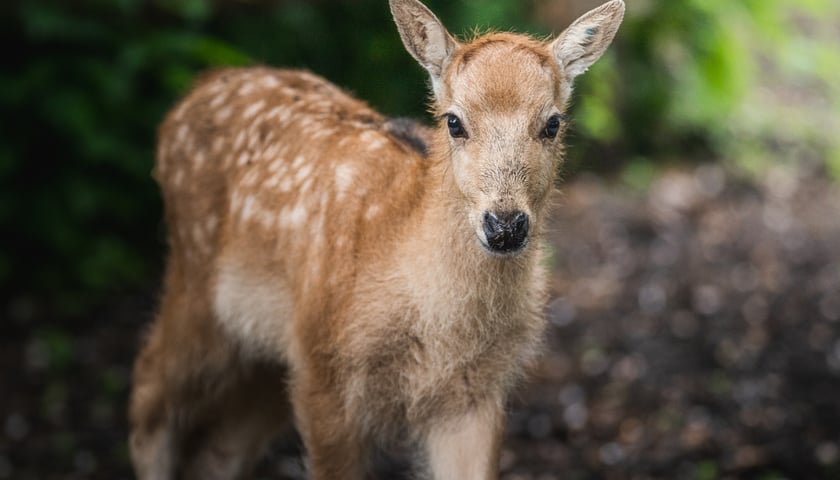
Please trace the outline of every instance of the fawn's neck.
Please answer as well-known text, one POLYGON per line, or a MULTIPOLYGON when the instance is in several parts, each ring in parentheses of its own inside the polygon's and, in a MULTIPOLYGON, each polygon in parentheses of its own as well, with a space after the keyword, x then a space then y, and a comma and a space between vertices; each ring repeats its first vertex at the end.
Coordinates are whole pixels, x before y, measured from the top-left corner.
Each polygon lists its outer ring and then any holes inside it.
POLYGON ((504 257, 493 255, 482 247, 469 221, 467 203, 457 185, 446 157, 434 162, 416 220, 403 239, 399 277, 405 282, 402 287, 412 300, 417 314, 411 326, 428 347, 428 354, 444 364, 469 362, 491 349, 499 349, 499 339, 506 339, 505 349, 516 349, 526 345, 535 345, 542 329, 539 314, 544 295, 544 279, 539 263, 540 242, 535 239, 520 255, 504 257))

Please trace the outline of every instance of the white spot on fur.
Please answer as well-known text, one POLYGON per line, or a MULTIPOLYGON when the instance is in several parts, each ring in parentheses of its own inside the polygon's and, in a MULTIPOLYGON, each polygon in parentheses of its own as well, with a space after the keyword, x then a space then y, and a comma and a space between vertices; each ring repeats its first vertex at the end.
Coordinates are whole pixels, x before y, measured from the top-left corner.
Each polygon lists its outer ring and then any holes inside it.
POLYGON ((246 132, 243 130, 241 131, 240 131, 235 139, 234 145, 234 149, 237 150, 242 149, 240 148, 244 145, 246 132))
POLYGON ((216 95, 210 103, 209 106, 212 108, 217 108, 221 106, 225 101, 227 99, 227 95, 225 94, 219 94, 221 95, 216 95))
POLYGON ((263 77, 261 82, 264 87, 269 88, 275 88, 279 86, 280 82, 275 78, 271 76, 267 76, 263 77))
POLYGON ((263 182, 263 187, 269 190, 271 190, 277 187, 281 180, 281 176, 277 174, 269 177, 263 182))
POLYGON ((267 167, 267 171, 271 173, 275 173, 279 171, 282 165, 282 160, 280 159, 276 159, 270 163, 267 167))
POLYGON ((187 124, 182 124, 178 129, 176 138, 178 142, 183 142, 189 132, 189 128, 187 124))
POLYGON ((335 182, 338 198, 343 198, 346 192, 353 182, 355 173, 354 169, 350 165, 344 164, 339 164, 335 170, 335 182))
POLYGON ((300 226, 304 221, 307 215, 307 210, 300 202, 293 207, 287 206, 282 209, 278 216, 278 226, 291 228, 300 226))
POLYGON ((297 155, 299 156, 296 156, 291 165, 291 168, 295 170, 299 168, 305 162, 305 158, 301 155, 297 155))
POLYGON ((244 203, 240 215, 243 220, 248 220, 251 216, 253 212, 255 202, 256 198, 252 195, 250 195, 244 199, 244 203))
POLYGON ((271 109, 266 116, 267 118, 271 119, 275 119, 280 122, 284 123, 288 122, 291 117, 292 113, 291 109, 285 108, 281 106, 278 106, 271 109))
POLYGON ((360 136, 360 140, 367 145, 367 147, 373 150, 379 149, 386 145, 387 141, 382 135, 375 131, 371 130, 365 130, 360 136))
POLYGON ((269 230, 273 228, 275 220, 275 216, 271 214, 271 212, 266 209, 261 212, 259 216, 259 220, 263 227, 267 230, 269 230))
POLYGON ((284 177, 282 181, 279 186, 280 191, 283 192, 288 192, 291 190, 292 184, 292 178, 288 177, 284 177))
POLYGON ((240 209, 241 199, 241 195, 238 190, 234 190, 231 196, 230 209, 231 212, 235 212, 240 209))
POLYGON ((257 141, 259 140, 259 136, 256 132, 252 130, 253 131, 249 131, 248 140, 248 148, 253 150, 256 145, 257 141))
POLYGON ((183 169, 177 169, 173 177, 173 185, 176 187, 180 187, 183 182, 183 181, 185 174, 183 169))
POLYGON ((265 100, 260 100, 248 106, 243 112, 242 115, 244 119, 248 119, 254 116, 264 108, 265 104, 265 100))
POLYGON ((202 167, 205 161, 206 157, 204 152, 202 151, 197 151, 194 157, 194 164, 196 169, 198 169, 202 167))
POLYGON ((215 95, 219 93, 224 89, 225 85, 221 82, 217 81, 209 86, 208 85, 207 92, 210 95, 215 95))
POLYGON ((217 111, 215 115, 214 114, 214 119, 216 123, 222 123, 226 121, 231 115, 234 109, 230 106, 226 106, 217 111))
POLYGON ((307 213, 306 209, 302 204, 298 203, 291 211, 288 216, 288 221, 291 226, 298 226, 303 223, 306 217, 307 213))
POLYGON ((249 156, 247 152, 242 152, 238 158, 237 161, 237 165, 239 166, 243 166, 247 164, 249 159, 249 156))
POLYGON ((300 182, 308 178, 312 170, 312 164, 306 164, 299 169, 295 175, 295 181, 299 183, 300 182))
POLYGON ((300 71, 298 74, 300 78, 305 79, 310 82, 323 85, 323 80, 319 77, 309 72, 305 71, 300 71))
POLYGON ((329 128, 320 128, 309 134, 310 138, 316 140, 325 138, 330 136, 334 134, 336 130, 329 128))
POLYGON ((313 183, 313 179, 311 177, 306 179, 300 187, 300 194, 302 195, 306 194, 309 190, 313 183))
POLYGON ((250 94, 254 90, 254 86, 250 83, 246 83, 238 89, 237 93, 238 95, 243 96, 250 94))
POLYGON ((312 245, 314 249, 319 250, 323 248, 325 242, 325 238, 324 231, 326 217, 323 211, 320 211, 317 220, 311 223, 312 245))
POLYGON ((195 243, 198 247, 200 249, 203 251, 207 250, 207 246, 204 240, 204 233, 199 223, 194 223, 192 230, 192 236, 195 243))
POLYGON ((312 262, 311 268, 310 271, 310 275, 313 279, 317 279, 319 277, 321 268, 320 269, 320 264, 317 262, 312 262))
POLYGON ((257 181, 259 173, 257 170, 249 170, 243 177, 241 181, 241 185, 248 187, 255 185, 257 181))
POLYGON ((364 216, 366 220, 371 220, 379 214, 381 210, 381 206, 377 204, 371 204, 367 209, 364 216))
POLYGON ((282 158, 276 158, 278 152, 280 148, 278 144, 273 143, 263 150, 262 156, 268 160, 274 160, 269 167, 274 169, 270 171, 278 171, 282 162, 282 158))
POLYGON ((218 218, 216 215, 210 214, 205 220, 205 226, 206 230, 210 233, 214 232, 218 224, 218 218))

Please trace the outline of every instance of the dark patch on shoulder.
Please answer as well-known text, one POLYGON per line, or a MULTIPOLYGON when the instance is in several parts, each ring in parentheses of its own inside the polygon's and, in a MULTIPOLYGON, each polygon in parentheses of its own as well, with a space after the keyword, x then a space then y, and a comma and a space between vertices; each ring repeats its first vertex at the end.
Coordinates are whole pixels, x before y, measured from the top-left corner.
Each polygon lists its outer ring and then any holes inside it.
POLYGON ((426 158, 429 154, 429 147, 433 130, 429 127, 409 118, 400 117, 398 118, 390 119, 383 124, 383 129, 404 145, 419 153, 426 158))
POLYGON ((368 114, 355 114, 352 116, 352 120, 363 124, 373 126, 378 122, 382 121, 375 116, 368 114))

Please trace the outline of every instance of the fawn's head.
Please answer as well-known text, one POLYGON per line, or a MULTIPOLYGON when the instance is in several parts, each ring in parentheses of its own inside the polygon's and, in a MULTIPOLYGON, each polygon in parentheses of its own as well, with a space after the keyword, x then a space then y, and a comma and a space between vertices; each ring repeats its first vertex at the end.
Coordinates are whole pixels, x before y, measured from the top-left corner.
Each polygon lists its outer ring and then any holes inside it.
POLYGON ((448 152, 456 182, 464 198, 469 221, 481 244, 488 252, 499 255, 511 255, 522 251, 527 245, 532 222, 541 217, 562 153, 562 138, 566 125, 564 114, 574 78, 585 71, 600 57, 611 42, 623 17, 624 7, 622 0, 613 0, 583 15, 555 39, 547 42, 537 41, 525 36, 506 33, 487 34, 463 45, 455 40, 432 12, 417 0, 390 0, 391 9, 404 44, 409 52, 430 74, 434 96, 433 108, 440 122, 439 148, 448 152))

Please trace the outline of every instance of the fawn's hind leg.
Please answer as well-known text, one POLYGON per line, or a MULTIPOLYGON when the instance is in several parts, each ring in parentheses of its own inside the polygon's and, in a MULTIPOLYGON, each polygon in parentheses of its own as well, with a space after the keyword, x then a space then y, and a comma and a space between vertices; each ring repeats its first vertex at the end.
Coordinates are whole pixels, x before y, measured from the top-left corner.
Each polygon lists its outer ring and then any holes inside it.
POLYGON ((255 464, 267 443, 282 430, 290 415, 285 388, 285 368, 279 364, 260 363, 243 359, 230 341, 225 339, 212 318, 206 318, 205 330, 195 331, 190 337, 170 325, 164 309, 135 365, 130 414, 132 428, 130 442, 132 461, 139 479, 169 480, 182 477, 209 480, 239 478, 255 464))
POLYGON ((179 439, 171 401, 169 397, 169 387, 165 370, 165 361, 161 353, 164 349, 162 319, 159 317, 146 344, 134 364, 133 383, 129 407, 130 431, 129 443, 131 458, 137 478, 141 480, 174 480, 179 459, 178 450, 179 439))
POLYGON ((190 454, 185 457, 184 478, 198 480, 219 480, 240 478, 251 470, 263 454, 266 446, 290 421, 290 409, 285 389, 285 369, 279 365, 242 365, 238 380, 230 384, 229 389, 205 413, 206 421, 196 429, 189 441, 190 454))
POLYGON ((158 343, 154 334, 138 359, 131 408, 132 430, 130 443, 132 458, 138 478, 165 480, 179 478, 210 480, 236 479, 247 473, 261 456, 265 446, 288 423, 289 409, 285 389, 285 369, 279 364, 247 364, 232 351, 224 365, 201 365, 197 362, 187 366, 179 365, 178 360, 166 362, 167 354, 158 353, 158 343), (193 367, 192 371, 175 373, 161 369, 178 370, 193 367))

